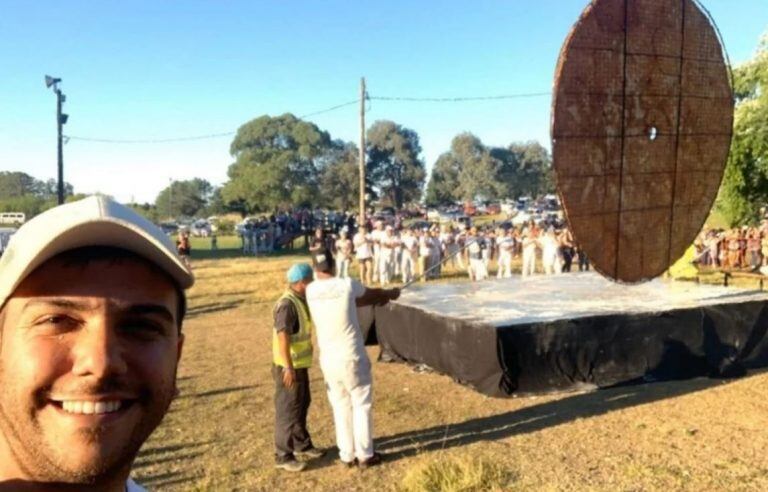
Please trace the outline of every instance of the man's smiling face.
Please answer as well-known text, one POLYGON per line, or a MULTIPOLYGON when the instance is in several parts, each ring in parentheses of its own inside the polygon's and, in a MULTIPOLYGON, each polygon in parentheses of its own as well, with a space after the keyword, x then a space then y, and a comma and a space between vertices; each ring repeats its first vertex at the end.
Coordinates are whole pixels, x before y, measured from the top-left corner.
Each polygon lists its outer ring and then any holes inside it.
POLYGON ((175 394, 176 371, 183 340, 179 332, 179 294, 169 277, 136 256, 74 263, 64 256, 50 260, 26 278, 6 304, 0 318, 0 455, 6 462, 0 468, 11 467, 30 479, 74 483, 93 483, 103 477, 128 469, 141 445, 162 420, 175 394))

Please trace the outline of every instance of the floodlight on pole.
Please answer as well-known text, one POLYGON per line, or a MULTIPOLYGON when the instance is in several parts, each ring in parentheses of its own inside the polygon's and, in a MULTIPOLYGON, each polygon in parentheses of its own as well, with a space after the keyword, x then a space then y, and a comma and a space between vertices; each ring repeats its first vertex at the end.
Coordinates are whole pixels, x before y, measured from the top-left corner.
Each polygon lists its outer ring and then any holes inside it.
POLYGON ((57 191, 58 199, 58 204, 63 204, 65 199, 64 194, 63 163, 63 125, 67 123, 68 115, 62 113, 62 106, 67 97, 61 91, 58 85, 62 79, 45 75, 45 82, 47 89, 52 87, 57 96, 57 113, 56 118, 58 134, 57 138, 58 148, 58 157, 57 161, 58 175, 57 191))
POLYGON ((61 82, 61 78, 55 78, 48 75, 45 75, 45 83, 47 88, 50 88, 51 86, 61 82))

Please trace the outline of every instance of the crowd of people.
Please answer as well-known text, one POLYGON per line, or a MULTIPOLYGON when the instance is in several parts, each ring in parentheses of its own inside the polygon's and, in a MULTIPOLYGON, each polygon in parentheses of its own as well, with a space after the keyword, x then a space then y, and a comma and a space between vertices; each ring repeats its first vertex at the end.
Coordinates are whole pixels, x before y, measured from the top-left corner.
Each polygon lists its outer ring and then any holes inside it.
POLYGON ((736 270, 747 269, 756 271, 768 264, 768 221, 764 221, 759 227, 744 226, 739 228, 727 229, 713 229, 705 228, 699 235, 694 243, 696 250, 695 261, 698 265, 725 270, 736 270))
POLYGON ((335 235, 317 227, 309 245, 310 254, 326 248, 335 255, 338 277, 348 277, 352 262, 357 263, 360 278, 367 286, 377 283, 386 286, 398 279, 404 283, 419 279, 423 281, 440 277, 444 266, 467 272, 471 280, 480 281, 488 278, 494 265, 496 278, 512 277, 512 264, 518 259, 522 261, 522 276, 529 276, 539 271, 548 274, 569 272, 576 268, 580 271, 589 270, 589 262, 585 254, 579 250, 567 228, 542 227, 533 220, 521 227, 455 227, 450 225, 404 228, 377 221, 352 234, 349 229, 343 228, 335 235))
POLYGON ((328 234, 338 234, 342 228, 352 229, 356 227, 355 216, 349 213, 332 212, 324 213, 305 208, 288 211, 283 211, 273 214, 247 219, 238 227, 237 232, 241 239, 243 253, 247 255, 259 255, 273 252, 281 246, 281 239, 285 235, 295 236, 302 233, 307 234, 319 227, 328 234))

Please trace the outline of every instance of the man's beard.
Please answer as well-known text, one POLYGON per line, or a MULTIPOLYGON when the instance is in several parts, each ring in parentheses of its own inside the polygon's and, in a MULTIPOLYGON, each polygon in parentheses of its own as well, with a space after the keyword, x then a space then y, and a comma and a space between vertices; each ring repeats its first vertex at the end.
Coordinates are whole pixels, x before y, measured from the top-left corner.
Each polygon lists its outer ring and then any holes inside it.
MULTIPOLYGON (((27 477, 38 482, 48 482, 78 484, 92 484, 102 482, 129 470, 141 446, 162 420, 173 398, 173 389, 154 396, 148 389, 141 390, 136 401, 131 405, 143 407, 144 411, 142 418, 136 423, 129 437, 107 455, 80 465, 74 468, 61 458, 70 446, 66 442, 52 443, 45 439, 45 431, 38 418, 39 412, 49 401, 50 388, 44 388, 36 391, 31 402, 16 401, 0 370, 0 430, 15 461, 27 477), (15 408, 24 409, 15 416, 7 410, 15 408), (52 446, 59 446, 63 452, 55 450, 52 446)), ((106 439, 107 425, 78 429, 73 438, 79 441, 80 445, 98 445, 106 439)), ((106 381, 98 386, 80 394, 106 393, 126 386, 116 382, 106 381)))

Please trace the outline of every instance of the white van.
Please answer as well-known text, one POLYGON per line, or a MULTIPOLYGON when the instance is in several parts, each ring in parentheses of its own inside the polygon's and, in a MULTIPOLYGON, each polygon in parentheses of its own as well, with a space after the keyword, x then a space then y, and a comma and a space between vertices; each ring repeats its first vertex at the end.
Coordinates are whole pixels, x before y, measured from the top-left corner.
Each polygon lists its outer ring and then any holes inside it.
POLYGON ((20 225, 24 224, 25 220, 25 214, 20 212, 4 212, 0 214, 0 224, 20 225))

